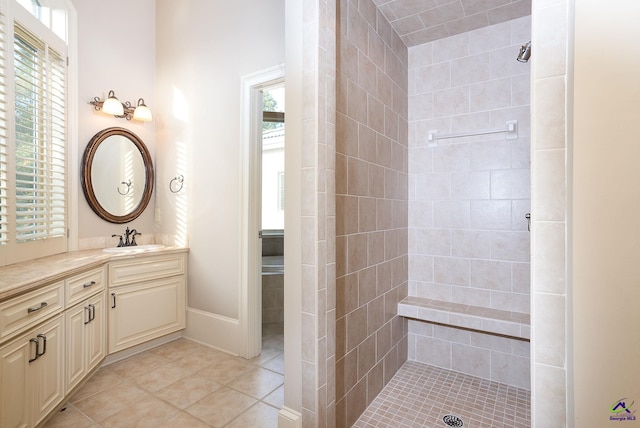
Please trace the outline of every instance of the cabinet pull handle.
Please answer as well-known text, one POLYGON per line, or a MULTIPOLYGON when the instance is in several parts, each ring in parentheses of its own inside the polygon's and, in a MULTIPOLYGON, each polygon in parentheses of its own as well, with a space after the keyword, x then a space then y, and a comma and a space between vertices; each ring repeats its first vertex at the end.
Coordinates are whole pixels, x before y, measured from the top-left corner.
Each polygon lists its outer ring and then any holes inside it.
POLYGON ((112 309, 116 308, 116 295, 115 293, 111 293, 111 295, 113 299, 113 303, 111 307, 112 309))
POLYGON ((87 288, 96 284, 96 281, 91 281, 87 283, 85 283, 83 284, 83 288, 87 288))
POLYGON ((36 350, 37 355, 36 359, 46 354, 47 340, 47 339, 46 335, 42 334, 37 334, 38 342, 41 337, 43 340, 43 348, 42 353, 38 354, 36 350))
POLYGON ((89 306, 85 306, 84 310, 88 313, 88 315, 85 319, 87 320, 84 322, 84 326, 85 325, 91 322, 91 310, 89 306))
POLYGON ((41 302, 39 306, 31 307, 28 308, 28 313, 30 313, 38 311, 43 308, 48 306, 47 302, 41 302))
POLYGON ((90 322, 94 320, 95 318, 95 305, 91 304, 89 304, 90 312, 90 322))
POLYGON ((30 363, 38 359, 39 355, 40 357, 39 350, 39 340, 34 338, 32 338, 28 341, 31 343, 35 343, 35 348, 36 346, 35 353, 35 357, 33 358, 31 358, 27 361, 30 363))

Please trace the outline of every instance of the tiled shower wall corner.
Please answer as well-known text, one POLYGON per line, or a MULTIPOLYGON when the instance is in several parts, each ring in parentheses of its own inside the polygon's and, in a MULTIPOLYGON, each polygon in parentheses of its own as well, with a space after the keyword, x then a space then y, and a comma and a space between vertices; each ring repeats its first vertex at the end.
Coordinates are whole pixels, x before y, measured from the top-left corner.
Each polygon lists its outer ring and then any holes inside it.
MULTIPOLYGON (((530 210, 530 64, 515 61, 519 47, 531 39, 531 20, 529 16, 413 47, 409 54, 409 295, 503 310, 530 313, 530 237, 525 216, 530 210), (429 145, 427 135, 434 129, 441 135, 505 128, 506 121, 518 120, 518 139, 506 139, 503 133, 437 140, 437 145, 429 145)), ((461 342, 455 337, 466 333, 455 334, 435 326, 442 334, 440 338, 429 337, 429 343, 457 351, 430 363, 476 375, 489 374, 496 365, 490 357, 507 359, 511 367, 521 367, 510 384, 529 388, 529 354, 519 342, 517 352, 500 353, 500 346, 489 353, 485 345, 473 347, 466 338, 461 342), (475 366, 463 371, 462 354, 473 357, 475 366)), ((425 350, 425 335, 416 335, 409 344, 425 350)), ((417 349, 411 349, 408 354, 421 358, 417 349)), ((499 339, 484 338, 482 343, 491 343, 499 339)))
POLYGON ((351 426, 407 358, 407 321, 397 315, 397 301, 406 296, 408 264, 407 253, 407 170, 408 166, 407 83, 407 49, 371 0, 358 1, 339 0, 338 14, 339 30, 338 37, 336 145, 336 296, 336 427, 351 426))
POLYGON ((287 83, 305 89, 301 93, 301 139, 298 143, 301 167, 299 180, 301 196, 300 212, 301 216, 301 325, 302 427, 335 427, 335 389, 334 385, 335 349, 335 285, 336 281, 335 242, 335 126, 336 85, 335 76, 336 5, 335 0, 301 0, 299 9, 288 4, 288 10, 297 15, 291 18, 302 20, 300 44, 291 50, 300 49, 300 64, 295 51, 287 66, 293 73, 287 73, 287 83))
POLYGON ((533 199, 532 289, 535 309, 532 318, 532 366, 534 382, 532 386, 532 426, 574 426, 572 379, 571 366, 573 341, 571 337, 572 321, 571 267, 568 263, 571 243, 567 230, 570 222, 572 161, 571 139, 572 109, 571 105, 573 34, 575 0, 533 1, 532 44, 537 55, 532 62, 533 101, 532 106, 533 155, 532 164, 533 199))

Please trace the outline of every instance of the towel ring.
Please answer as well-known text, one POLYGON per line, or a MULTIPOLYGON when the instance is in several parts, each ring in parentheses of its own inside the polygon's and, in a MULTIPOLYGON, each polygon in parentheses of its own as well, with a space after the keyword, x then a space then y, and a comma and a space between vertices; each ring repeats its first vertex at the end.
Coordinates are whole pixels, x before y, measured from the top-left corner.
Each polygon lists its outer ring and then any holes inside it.
POLYGON ((119 186, 118 184, 117 190, 120 195, 126 195, 130 192, 131 186, 131 180, 127 180, 129 181, 122 181, 119 186), (125 185, 126 187, 126 191, 125 189, 123 193, 120 189, 121 189, 121 185, 125 185))
POLYGON ((184 176, 182 175, 178 175, 170 180, 169 188, 172 193, 177 193, 181 191, 183 187, 184 183, 184 176))

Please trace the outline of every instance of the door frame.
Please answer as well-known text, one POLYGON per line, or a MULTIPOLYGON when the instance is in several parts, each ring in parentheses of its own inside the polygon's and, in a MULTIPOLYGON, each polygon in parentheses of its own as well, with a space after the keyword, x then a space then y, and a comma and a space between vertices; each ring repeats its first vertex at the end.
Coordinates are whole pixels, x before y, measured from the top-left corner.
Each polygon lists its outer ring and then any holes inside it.
POLYGON ((240 306, 239 311, 242 336, 243 357, 252 358, 260 354, 262 346, 262 299, 261 280, 261 240, 258 235, 261 229, 261 196, 262 150, 260 126, 262 122, 262 97, 261 92, 264 88, 284 82, 286 67, 283 64, 243 76, 241 80, 241 139, 242 143, 241 160, 242 205, 241 238, 240 306))

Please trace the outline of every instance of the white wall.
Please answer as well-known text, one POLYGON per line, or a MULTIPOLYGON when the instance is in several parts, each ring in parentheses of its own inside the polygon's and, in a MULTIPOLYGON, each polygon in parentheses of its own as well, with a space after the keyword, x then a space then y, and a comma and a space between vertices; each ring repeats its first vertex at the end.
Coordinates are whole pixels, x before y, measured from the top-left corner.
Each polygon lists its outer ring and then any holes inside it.
MULTIPOLYGON (((107 2, 99 0, 72 0, 77 9, 78 29, 78 163, 82 158, 83 152, 90 139, 100 130, 109 127, 123 127, 129 129, 143 140, 154 158, 155 148, 155 122, 127 121, 95 111, 88 102, 95 97, 105 98, 109 90, 113 90, 120 100, 135 103, 141 96, 153 112, 156 108, 155 86, 155 0, 141 0, 133 2, 125 0, 115 0, 107 2)), ((80 239, 109 236, 115 233, 122 233, 126 226, 109 223, 99 218, 88 205, 80 187, 77 194, 71 197, 78 197, 78 234, 80 239)), ((146 237, 154 232, 154 196, 143 214, 130 224, 146 237)), ((112 243, 106 239, 105 244, 110 247, 112 243)), ((79 176, 71 178, 80 180, 79 176)))
MULTIPOLYGON (((636 304, 640 299, 640 229, 637 222, 640 209, 640 180, 638 176, 640 149, 637 124, 640 117, 640 86, 637 81, 640 64, 637 45, 640 35, 637 19, 640 14, 640 4, 633 0, 621 0, 605 3, 595 0, 576 1, 574 94, 573 99, 573 244, 573 348, 575 411, 575 427, 640 426, 640 337, 640 312, 636 304), (637 419, 633 422, 610 420, 610 408, 620 399, 626 402, 637 419)), ((620 416, 631 416, 624 411, 620 416)))
POLYGON ((187 227, 190 247, 188 304, 190 308, 187 334, 196 339, 237 353, 241 267, 240 263, 242 202, 240 120, 241 76, 284 63, 284 4, 281 0, 257 1, 212 2, 200 0, 181 1, 178 9, 173 1, 158 0, 156 4, 157 16, 157 96, 159 107, 156 114, 158 145, 158 179, 159 186, 168 186, 168 181, 180 168, 178 160, 186 155, 185 192, 181 206, 175 194, 163 195, 158 201, 161 217, 161 229, 163 233, 175 227, 187 227))

